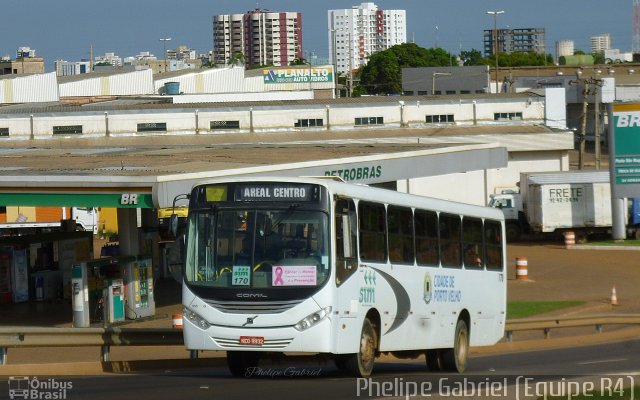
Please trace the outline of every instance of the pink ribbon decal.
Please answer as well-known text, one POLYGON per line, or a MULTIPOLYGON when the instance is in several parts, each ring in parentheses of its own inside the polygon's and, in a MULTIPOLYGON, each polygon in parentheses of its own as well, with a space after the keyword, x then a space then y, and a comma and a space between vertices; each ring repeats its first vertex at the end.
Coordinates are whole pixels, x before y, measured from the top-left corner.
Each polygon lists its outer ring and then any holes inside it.
POLYGON ((284 282, 282 278, 283 272, 283 271, 282 267, 279 266, 275 268, 276 279, 275 280, 273 283, 274 287, 276 285, 284 285, 284 282))

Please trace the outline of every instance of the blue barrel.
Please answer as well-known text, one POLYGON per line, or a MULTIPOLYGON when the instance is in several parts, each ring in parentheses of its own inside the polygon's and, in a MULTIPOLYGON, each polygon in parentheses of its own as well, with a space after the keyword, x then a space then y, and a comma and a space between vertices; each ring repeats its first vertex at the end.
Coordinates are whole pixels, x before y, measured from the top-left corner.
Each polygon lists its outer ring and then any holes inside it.
POLYGON ((166 82, 164 86, 165 87, 165 91, 167 95, 179 95, 180 93, 180 83, 178 82, 166 82))

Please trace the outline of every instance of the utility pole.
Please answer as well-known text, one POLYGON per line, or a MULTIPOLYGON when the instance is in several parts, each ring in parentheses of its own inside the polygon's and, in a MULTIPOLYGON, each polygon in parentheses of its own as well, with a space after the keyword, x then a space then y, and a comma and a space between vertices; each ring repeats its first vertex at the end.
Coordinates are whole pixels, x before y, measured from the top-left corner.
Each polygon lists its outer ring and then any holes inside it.
POLYGON ((600 95, 596 86, 593 93, 594 95, 595 110, 594 121, 594 129, 595 151, 595 166, 596 170, 599 170, 601 166, 601 147, 600 114, 600 103, 599 99, 600 95))
POLYGON ((505 12, 502 10, 498 11, 487 11, 487 14, 492 15, 494 20, 493 39, 493 43, 495 51, 494 53, 495 57, 495 71, 496 89, 496 93, 500 92, 498 88, 499 83, 498 81, 499 59, 498 54, 499 56, 498 32, 497 31, 497 15, 503 14, 505 12))
MULTIPOLYGON (((580 170, 584 169, 584 159, 586 136, 586 131, 588 107, 588 96, 593 93, 596 97, 596 111, 598 114, 599 110, 597 95, 597 88, 602 86, 602 80, 591 77, 589 78, 582 78, 582 70, 580 69, 576 71, 577 79, 569 82, 570 85, 575 85, 580 84, 583 88, 582 92, 583 98, 583 103, 581 121, 581 130, 579 134, 579 168, 580 170)), ((599 128, 596 127, 596 168, 599 169, 600 163, 599 128)), ((599 119, 596 115, 596 124, 599 124, 599 119)))
POLYGON ((167 71, 167 59, 166 42, 171 40, 170 36, 169 38, 164 38, 158 39, 163 42, 163 47, 164 69, 165 74, 167 71))

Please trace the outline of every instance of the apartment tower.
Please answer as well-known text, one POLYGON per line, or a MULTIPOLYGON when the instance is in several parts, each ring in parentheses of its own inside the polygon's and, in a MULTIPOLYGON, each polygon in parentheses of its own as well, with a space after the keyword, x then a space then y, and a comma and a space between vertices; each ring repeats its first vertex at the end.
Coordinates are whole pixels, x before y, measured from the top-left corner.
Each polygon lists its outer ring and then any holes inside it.
POLYGON ((271 12, 267 10, 256 9, 243 14, 218 15, 213 17, 214 63, 219 64, 229 64, 235 54, 242 54, 246 65, 263 65, 288 66, 293 60, 302 58, 302 17, 300 12, 271 12))
POLYGON ((358 6, 354 6, 350 9, 328 10, 328 28, 329 56, 331 64, 335 65, 338 72, 343 73, 354 70, 367 63, 368 57, 372 54, 406 42, 406 10, 381 10, 373 3, 362 3, 358 6))

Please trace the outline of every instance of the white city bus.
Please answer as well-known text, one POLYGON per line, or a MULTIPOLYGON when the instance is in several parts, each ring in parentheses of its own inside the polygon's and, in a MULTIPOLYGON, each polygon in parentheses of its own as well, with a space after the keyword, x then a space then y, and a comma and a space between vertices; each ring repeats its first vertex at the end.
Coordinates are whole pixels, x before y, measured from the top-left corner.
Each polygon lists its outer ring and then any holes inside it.
POLYGON ((506 309, 505 248, 503 214, 500 210, 440 200, 321 178, 239 178, 206 182, 195 186, 190 195, 183 291, 185 345, 190 350, 226 350, 229 370, 238 377, 256 365, 265 352, 298 352, 330 354, 337 366, 357 376, 370 376, 376 355, 389 352, 399 357, 412 358, 425 354, 429 370, 464 371, 470 346, 494 345, 503 335, 506 309))

